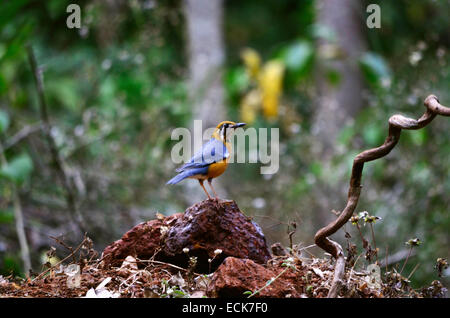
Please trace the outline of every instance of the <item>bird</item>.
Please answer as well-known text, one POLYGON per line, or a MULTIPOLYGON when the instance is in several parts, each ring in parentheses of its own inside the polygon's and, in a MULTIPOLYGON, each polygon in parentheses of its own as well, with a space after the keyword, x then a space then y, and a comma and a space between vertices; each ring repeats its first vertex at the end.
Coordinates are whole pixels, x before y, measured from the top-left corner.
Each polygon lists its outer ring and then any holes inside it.
POLYGON ((245 126, 247 123, 237 123, 230 121, 221 121, 216 127, 209 141, 203 145, 201 149, 185 164, 175 171, 179 173, 167 182, 167 184, 176 184, 187 178, 196 179, 198 180, 200 185, 203 189, 210 200, 212 199, 204 185, 204 181, 207 180, 217 200, 218 196, 212 184, 212 179, 217 177, 223 174, 227 168, 230 155, 231 147, 230 143, 227 138, 229 138, 234 130, 234 129, 245 126))

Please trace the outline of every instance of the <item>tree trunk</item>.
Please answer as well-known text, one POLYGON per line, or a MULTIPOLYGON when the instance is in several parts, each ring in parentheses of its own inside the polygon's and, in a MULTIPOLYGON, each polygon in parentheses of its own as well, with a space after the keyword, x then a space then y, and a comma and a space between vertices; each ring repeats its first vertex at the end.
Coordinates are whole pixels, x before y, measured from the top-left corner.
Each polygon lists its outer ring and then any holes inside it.
POLYGON ((190 78, 189 83, 191 96, 190 96, 193 107, 193 119, 198 120, 203 120, 203 128, 215 127, 219 121, 225 120, 224 97, 224 91, 222 83, 222 68, 224 60, 224 55, 222 29, 222 22, 223 0, 185 0, 185 13, 187 24, 188 50, 190 78))
MULTIPOLYGON (((363 11, 359 0, 319 0, 317 4, 317 23, 332 31, 336 37, 336 43, 321 38, 317 44, 319 52, 327 51, 336 54, 331 58, 327 58, 320 54, 321 58, 318 64, 316 81, 318 90, 316 99, 317 110, 313 124, 313 132, 321 146, 317 154, 321 159, 324 166, 329 165, 333 156, 336 152, 336 140, 340 130, 355 117, 358 112, 363 106, 362 92, 363 88, 363 83, 358 64, 358 59, 365 49, 365 39, 363 33, 364 19, 362 19, 363 11), (339 74, 337 83, 331 83, 327 75, 330 70, 339 74)), ((331 187, 323 182, 317 188, 318 207, 315 216, 315 222, 318 227, 329 222, 334 216, 330 213, 332 209, 336 209, 344 203, 345 194, 331 187)))
MULTIPOLYGON (((318 92, 317 102, 318 106, 314 126, 314 130, 323 145, 322 154, 328 159, 334 154, 336 136, 348 120, 353 118, 363 106, 362 94, 363 86, 362 77, 359 69, 357 60, 365 49, 365 40, 363 34, 362 8, 359 0, 320 0, 317 5, 318 17, 318 23, 334 31, 337 37, 337 44, 342 58, 332 61, 324 67, 322 62, 319 66, 317 81, 318 92), (339 83, 335 86, 327 81, 326 72, 330 69, 337 71, 340 76, 339 83)), ((319 50, 329 43, 322 38, 318 44, 319 50)))
MULTIPOLYGON (((226 111, 224 105, 224 90, 222 80, 222 69, 224 61, 224 50, 222 30, 223 6, 223 0, 186 0, 184 3, 184 9, 187 27, 187 37, 188 41, 187 45, 189 61, 189 82, 190 102, 192 106, 192 123, 196 120, 201 120, 203 129, 214 127, 220 122, 226 119, 226 111)), ((187 193, 186 197, 189 204, 205 199, 205 195, 199 186, 193 182, 188 182, 187 193)), ((224 197, 225 191, 216 180, 215 186, 220 197, 224 197)), ((204 140, 191 143, 194 145, 202 145, 204 140)), ((195 131, 191 125, 191 132, 195 131)), ((197 146, 193 151, 199 150, 197 146)))

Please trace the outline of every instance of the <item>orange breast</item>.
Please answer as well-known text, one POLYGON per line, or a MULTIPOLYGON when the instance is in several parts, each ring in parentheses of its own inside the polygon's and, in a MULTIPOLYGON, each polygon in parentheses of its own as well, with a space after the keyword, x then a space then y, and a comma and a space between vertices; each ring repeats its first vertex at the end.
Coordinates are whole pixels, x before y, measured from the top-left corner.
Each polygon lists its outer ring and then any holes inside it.
POLYGON ((221 175, 226 169, 228 164, 228 160, 226 159, 219 162, 211 164, 208 169, 208 178, 215 178, 221 175))

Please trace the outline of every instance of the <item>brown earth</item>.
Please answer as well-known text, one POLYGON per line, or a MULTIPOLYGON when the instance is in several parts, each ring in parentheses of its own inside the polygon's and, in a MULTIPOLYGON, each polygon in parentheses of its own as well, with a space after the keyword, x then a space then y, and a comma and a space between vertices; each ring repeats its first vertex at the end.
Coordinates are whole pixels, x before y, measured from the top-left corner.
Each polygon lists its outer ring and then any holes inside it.
MULTIPOLYGON (((82 253, 84 244, 88 250, 92 242, 88 237, 73 251, 79 251, 68 256, 67 261, 49 268, 35 278, 21 279, 0 276, 0 297, 170 297, 274 297, 278 298, 295 297, 326 297, 332 280, 334 265, 331 259, 305 258, 285 252, 271 256, 267 247, 265 238, 259 226, 241 212, 234 201, 205 200, 188 208, 185 212, 166 217, 159 215, 157 219, 138 224, 105 249, 100 259, 93 260, 92 253, 82 253), (80 264, 80 286, 68 286, 69 277, 65 272, 70 264, 80 264)), ((402 277, 392 276, 390 281, 375 283, 371 274, 365 271, 357 272, 348 267, 345 276, 345 284, 340 293, 340 297, 440 297, 444 289, 437 280, 421 294, 410 289, 402 277)))

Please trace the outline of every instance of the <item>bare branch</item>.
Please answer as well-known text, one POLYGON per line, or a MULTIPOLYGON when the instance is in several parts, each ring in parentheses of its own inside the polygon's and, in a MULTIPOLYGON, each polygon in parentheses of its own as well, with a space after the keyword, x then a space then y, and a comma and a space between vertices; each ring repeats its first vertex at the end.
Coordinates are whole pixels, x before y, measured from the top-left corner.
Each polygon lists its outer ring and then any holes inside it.
POLYGON ((320 247, 337 259, 336 260, 335 271, 332 286, 327 297, 335 297, 338 295, 340 283, 344 275, 345 265, 343 250, 339 244, 327 238, 337 232, 351 217, 357 205, 361 191, 361 181, 364 163, 378 159, 387 155, 395 146, 399 140, 402 129, 411 130, 421 129, 431 122, 437 115, 450 116, 450 108, 444 106, 440 104, 436 96, 431 95, 426 98, 424 103, 427 109, 425 113, 417 120, 399 115, 392 116, 389 120, 389 133, 384 143, 379 147, 367 150, 357 155, 354 160, 350 182, 347 205, 338 218, 317 232, 315 236, 315 243, 320 247))
POLYGON ((26 138, 30 135, 41 130, 42 127, 41 123, 37 123, 32 125, 28 125, 24 127, 18 132, 13 136, 5 141, 4 147, 4 151, 5 151, 14 146, 21 141, 26 138))
POLYGON ((48 113, 48 109, 45 97, 41 68, 39 70, 32 46, 27 46, 29 61, 33 74, 39 98, 39 107, 43 132, 49 147, 51 156, 55 164, 56 170, 61 183, 65 191, 67 206, 69 210, 72 221, 76 224, 81 231, 85 233, 85 228, 83 219, 77 205, 76 198, 71 181, 65 168, 65 164, 63 158, 59 152, 55 141, 51 133, 51 126, 48 113))

